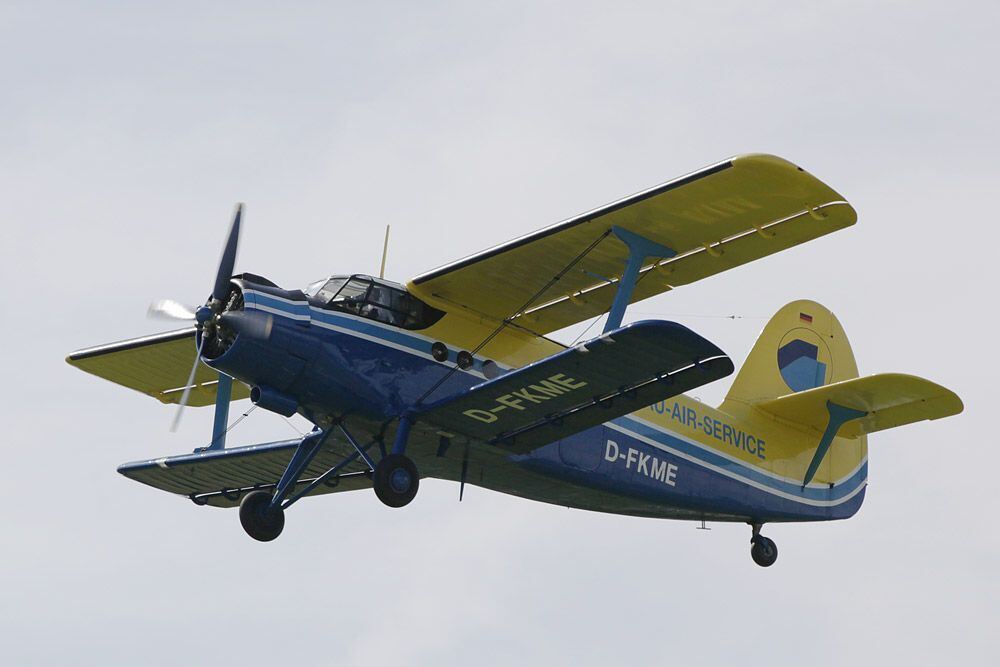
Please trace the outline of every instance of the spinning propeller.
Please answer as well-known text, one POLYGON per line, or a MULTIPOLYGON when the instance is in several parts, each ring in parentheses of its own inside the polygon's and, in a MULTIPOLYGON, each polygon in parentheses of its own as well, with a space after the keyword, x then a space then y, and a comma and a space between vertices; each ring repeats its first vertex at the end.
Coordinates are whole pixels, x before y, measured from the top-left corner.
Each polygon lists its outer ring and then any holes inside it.
MULTIPOLYGON (((229 282, 233 275, 238 246, 243 204, 237 204, 231 227, 219 265, 212 293, 206 304, 195 309, 173 300, 159 300, 150 305, 148 315, 156 318, 193 322, 197 328, 199 336, 196 356, 181 398, 170 431, 176 431, 194 383, 197 370, 206 346, 213 351, 210 358, 218 357, 239 334, 258 339, 266 339, 270 334, 273 323, 272 316, 260 313, 243 311, 243 296, 241 291, 229 282)), ((231 381, 222 381, 222 373, 217 390, 217 403, 222 402, 228 404, 231 396, 231 381)))

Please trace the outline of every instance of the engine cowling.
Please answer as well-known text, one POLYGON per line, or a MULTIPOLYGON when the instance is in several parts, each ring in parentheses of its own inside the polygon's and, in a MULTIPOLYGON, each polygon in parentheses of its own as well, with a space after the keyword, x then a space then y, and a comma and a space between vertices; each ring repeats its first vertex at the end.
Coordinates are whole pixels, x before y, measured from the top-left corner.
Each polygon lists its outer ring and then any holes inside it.
POLYGON ((218 358, 231 348, 239 334, 238 327, 226 321, 226 313, 232 313, 243 312, 245 305, 243 291, 237 283, 231 281, 229 292, 224 300, 222 309, 218 315, 205 323, 202 329, 202 356, 207 360, 213 360, 218 358))

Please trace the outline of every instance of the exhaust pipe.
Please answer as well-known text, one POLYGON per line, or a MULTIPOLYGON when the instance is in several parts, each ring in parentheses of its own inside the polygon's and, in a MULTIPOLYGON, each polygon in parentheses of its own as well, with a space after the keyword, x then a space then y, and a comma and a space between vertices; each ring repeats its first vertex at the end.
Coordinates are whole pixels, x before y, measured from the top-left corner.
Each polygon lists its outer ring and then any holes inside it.
POLYGON ((251 389, 250 396, 251 402, 258 407, 268 410, 287 417, 291 417, 297 412, 298 404, 295 399, 283 393, 269 387, 259 386, 255 386, 251 389))

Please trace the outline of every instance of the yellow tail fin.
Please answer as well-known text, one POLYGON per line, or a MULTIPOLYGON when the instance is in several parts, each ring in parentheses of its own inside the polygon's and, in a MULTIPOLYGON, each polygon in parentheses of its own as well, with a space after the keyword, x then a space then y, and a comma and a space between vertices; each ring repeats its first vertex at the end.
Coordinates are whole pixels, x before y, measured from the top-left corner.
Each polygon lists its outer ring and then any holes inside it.
POLYGON ((800 300, 787 304, 774 315, 764 328, 736 378, 721 408, 732 414, 741 414, 750 406, 758 402, 858 377, 858 370, 854 355, 843 327, 831 311, 814 301, 800 300))
POLYGON ((806 433, 815 433, 815 440, 808 436, 796 439, 809 461, 801 482, 804 488, 819 473, 822 480, 832 483, 832 473, 820 470, 831 446, 849 469, 861 464, 867 456, 867 433, 928 419, 937 419, 962 412, 962 402, 953 392, 932 382, 909 375, 885 374, 859 378, 855 359, 842 325, 828 309, 813 301, 801 300, 786 305, 775 314, 762 331, 720 409, 752 421, 761 417, 778 421, 806 433))

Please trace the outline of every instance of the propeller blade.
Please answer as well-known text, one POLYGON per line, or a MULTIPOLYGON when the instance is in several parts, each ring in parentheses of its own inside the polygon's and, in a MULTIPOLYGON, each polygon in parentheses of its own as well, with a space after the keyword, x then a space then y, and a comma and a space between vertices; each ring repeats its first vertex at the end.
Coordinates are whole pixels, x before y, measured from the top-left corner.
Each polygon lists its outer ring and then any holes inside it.
POLYGON ((183 392, 173 421, 170 430, 172 432, 176 432, 182 417, 183 411, 188 401, 198 367, 201 360, 202 347, 204 343, 205 337, 203 336, 198 345, 196 353, 196 357, 183 392))
POLYGON ((195 321, 196 317, 194 310, 189 307, 174 300, 167 299, 153 302, 149 307, 147 312, 147 316, 155 318, 177 320, 195 321))
POLYGON ((233 220, 220 263, 212 295, 214 299, 220 302, 224 300, 228 293, 229 281, 234 271, 239 239, 240 226, 243 208, 243 204, 239 203, 236 207, 233 220))
POLYGON ((269 338, 273 324, 273 317, 267 314, 242 311, 226 311, 220 317, 222 324, 231 328, 239 334, 245 335, 251 338, 262 340, 269 338))

